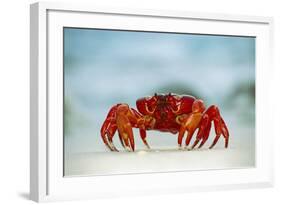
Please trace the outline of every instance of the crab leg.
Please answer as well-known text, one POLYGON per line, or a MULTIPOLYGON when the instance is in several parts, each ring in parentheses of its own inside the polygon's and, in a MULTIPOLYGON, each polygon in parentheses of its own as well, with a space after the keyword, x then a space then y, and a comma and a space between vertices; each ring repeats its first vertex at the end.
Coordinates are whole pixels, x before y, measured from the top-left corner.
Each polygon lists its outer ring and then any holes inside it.
POLYGON ((182 140, 184 135, 186 131, 186 128, 183 126, 181 126, 179 131, 178 140, 178 147, 181 148, 182 144, 182 140))
POLYGON ((209 123, 206 125, 206 128, 203 135, 202 140, 198 148, 200 148, 204 145, 208 138, 211 128, 211 123, 207 122, 209 123))
MULTIPOLYGON (((225 139, 225 148, 229 147, 228 146, 229 138, 229 134, 228 129, 225 123, 220 114, 219 109, 215 106, 213 105, 209 107, 204 114, 209 116, 210 120, 209 124, 211 124, 211 121, 214 121, 214 124, 216 136, 213 142, 209 148, 212 149, 216 144, 221 136, 223 136, 225 139)), ((210 130, 206 129, 206 134, 204 137, 208 139, 209 131, 210 130)), ((212 125, 208 125, 207 128, 208 128, 212 125)))
POLYGON ((146 140, 146 131, 144 127, 141 127, 139 130, 140 135, 143 142, 148 149, 150 149, 150 147, 146 140))
POLYGON ((112 134, 115 133, 117 128, 116 129, 116 125, 113 129, 115 130, 112 132, 114 133, 107 132, 109 133, 107 133, 107 137, 109 146, 112 151, 118 151, 118 150, 114 145, 112 140, 114 135, 115 134, 112 134))
POLYGON ((225 139, 225 148, 229 147, 228 146, 229 136, 228 131, 224 123, 220 117, 220 119, 216 119, 214 120, 215 130, 216 136, 211 146, 210 147, 211 150, 216 144, 221 135, 223 135, 225 139))
POLYGON ((116 124, 115 119, 116 112, 118 105, 116 105, 112 107, 109 112, 104 123, 103 124, 101 129, 101 133, 102 139, 105 145, 112 151, 117 151, 117 150, 114 146, 112 142, 112 139, 115 133, 117 128, 116 124))
POLYGON ((229 143, 229 132, 227 126, 224 121, 222 117, 221 119, 221 123, 223 128, 222 129, 222 130, 224 134, 223 135, 225 139, 225 148, 227 148, 229 143))
POLYGON ((186 139, 186 147, 188 147, 188 146, 195 131, 196 130, 191 130, 193 131, 189 131, 186 139))
MULTIPOLYGON (((209 119, 208 115, 203 115, 203 117, 202 118, 198 129, 199 129, 197 134, 196 139, 193 144, 192 147, 193 150, 197 144, 201 141, 200 147, 201 146, 203 146, 203 140, 205 144, 206 139, 207 140, 205 136, 206 136, 206 131, 208 130, 208 126, 212 125, 209 123, 209 119)), ((210 132, 210 128, 209 126, 209 130, 210 132)), ((208 137, 208 134, 207 135, 208 137)))
POLYGON ((142 116, 139 112, 132 108, 131 109, 137 118, 137 127, 139 128, 139 132, 142 140, 145 145, 149 150, 151 148, 147 142, 146 137, 146 127, 148 127, 153 128, 155 124, 156 121, 155 118, 152 117, 148 115, 144 116, 142 116))
POLYGON ((150 148, 150 147, 147 142, 146 139, 146 133, 145 124, 144 126, 145 121, 142 115, 135 110, 136 109, 131 108, 131 109, 136 117, 137 119, 137 125, 139 128, 139 132, 142 140, 145 145, 149 150, 150 148))
POLYGON ((118 132, 119 139, 123 148, 126 148, 122 137, 120 133, 118 132))

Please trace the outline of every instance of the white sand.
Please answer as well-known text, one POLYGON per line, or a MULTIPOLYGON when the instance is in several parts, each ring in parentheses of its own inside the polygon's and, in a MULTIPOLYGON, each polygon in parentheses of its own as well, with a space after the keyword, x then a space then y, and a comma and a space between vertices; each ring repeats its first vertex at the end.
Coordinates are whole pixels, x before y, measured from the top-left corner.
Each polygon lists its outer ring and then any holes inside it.
POLYGON ((66 157, 65 170, 65 176, 98 175, 133 173, 158 172, 194 170, 219 169, 249 167, 254 166, 254 152, 250 153, 248 149, 240 150, 242 149, 229 149, 220 148, 216 149, 203 149, 190 151, 184 150, 153 150, 149 151, 145 150, 141 150, 134 152, 126 152, 82 153, 70 155, 66 157))
MULTIPOLYGON (((197 170, 223 169, 254 167, 255 163, 255 130, 251 128, 244 128, 233 121, 229 125, 231 136, 230 134, 229 148, 225 149, 223 136, 221 137, 216 145, 212 150, 208 149, 215 136, 214 129, 211 130, 210 136, 203 148, 190 151, 177 149, 177 135, 173 135, 169 133, 163 133, 149 130, 147 139, 152 149, 148 151, 143 144, 136 129, 134 130, 135 136, 136 152, 126 152, 121 146, 118 137, 114 137, 114 143, 121 152, 112 152, 108 151, 99 136, 91 138, 96 139, 95 143, 89 143, 89 141, 83 141, 83 135, 73 141, 68 140, 67 148, 65 154, 65 162, 64 164, 65 176, 80 176, 117 174, 174 171, 197 170), (70 145, 74 145, 81 149, 72 149, 70 145), (93 145, 97 147, 92 148, 93 145), (98 143, 100 143, 98 148, 98 143)), ((194 136, 190 144, 193 144, 195 138, 194 136)))

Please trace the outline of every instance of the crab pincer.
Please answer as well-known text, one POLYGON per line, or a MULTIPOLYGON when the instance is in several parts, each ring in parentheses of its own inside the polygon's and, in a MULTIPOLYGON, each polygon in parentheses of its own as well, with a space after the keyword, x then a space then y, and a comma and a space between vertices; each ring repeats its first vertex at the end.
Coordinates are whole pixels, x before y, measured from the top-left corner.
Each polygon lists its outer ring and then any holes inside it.
POLYGON ((114 106, 113 106, 109 112, 105 121, 102 126, 101 130, 101 134, 103 141, 111 151, 118 151, 116 147, 114 145, 112 141, 114 135, 117 130, 118 132, 119 138, 122 145, 126 150, 130 151, 134 151, 135 148, 133 132, 132 128, 137 122, 137 117, 127 104, 118 104, 114 106))
POLYGON ((203 111, 206 109, 202 100, 195 100, 193 103, 192 107, 192 111, 190 114, 186 115, 182 115, 178 116, 177 121, 181 126, 180 129, 178 137, 178 145, 180 148, 182 144, 182 140, 185 132, 186 132, 187 130, 188 134, 186 138, 185 145, 187 148, 189 144, 195 131, 198 127, 202 119, 203 113, 203 111))

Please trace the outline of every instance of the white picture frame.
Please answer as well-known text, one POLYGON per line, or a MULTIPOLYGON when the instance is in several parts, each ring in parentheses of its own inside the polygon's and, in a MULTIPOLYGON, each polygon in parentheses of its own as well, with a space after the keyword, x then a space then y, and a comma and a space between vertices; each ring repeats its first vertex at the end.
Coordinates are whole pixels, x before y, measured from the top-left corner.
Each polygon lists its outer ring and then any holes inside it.
POLYGON ((271 96, 269 96, 271 83, 272 67, 273 19, 269 17, 248 16, 174 11, 167 11, 109 8, 98 8, 93 5, 60 3, 40 3, 31 4, 30 27, 30 80, 30 108, 31 123, 30 134, 30 198, 36 202, 59 200, 84 199, 107 197, 150 194, 176 193, 192 191, 219 190, 258 187, 268 187, 273 185, 273 163, 272 156, 273 134, 270 128, 270 119, 272 119, 272 113, 268 112, 271 96), (125 28, 129 30, 141 30, 145 28, 154 31, 165 31, 169 29, 173 31, 183 31, 181 25, 185 23, 192 26, 192 33, 200 33, 234 35, 248 35, 257 37, 256 58, 256 166, 252 168, 200 171, 188 171, 160 173, 154 173, 102 176, 63 178, 63 153, 61 129, 57 120, 62 118, 61 107, 62 85, 58 83, 62 73, 61 69, 49 69, 50 67, 61 68, 63 64, 57 58, 61 57, 62 47, 58 47, 63 26, 89 27, 94 17, 99 28, 125 28), (152 19, 158 19, 159 23, 157 27, 145 23, 152 19), (116 21, 112 21, 115 17, 122 18, 116 21), (123 19, 131 22, 125 25, 123 19))

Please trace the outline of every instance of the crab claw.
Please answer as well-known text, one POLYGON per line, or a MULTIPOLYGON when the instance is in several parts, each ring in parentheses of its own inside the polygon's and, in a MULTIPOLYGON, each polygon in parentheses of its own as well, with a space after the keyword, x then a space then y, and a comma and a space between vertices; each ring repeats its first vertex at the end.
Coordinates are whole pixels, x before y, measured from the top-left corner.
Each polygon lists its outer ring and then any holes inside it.
POLYGON ((106 146, 112 151, 118 151, 114 145, 113 144, 112 139, 116 131, 118 131, 119 138, 122 145, 126 150, 130 151, 134 151, 135 149, 135 145, 133 133, 133 127, 137 127, 140 120, 142 116, 135 110, 131 108, 126 104, 117 104, 111 108, 108 114, 106 119, 103 124, 101 129, 101 133, 102 139, 106 146))
POLYGON ((181 126, 179 131, 178 140, 178 144, 179 148, 181 148, 183 136, 187 130, 188 133, 185 144, 187 148, 189 144, 195 131, 198 127, 200 124, 203 114, 202 114, 205 109, 205 108, 204 104, 202 100, 196 100, 193 102, 192 109, 192 113, 190 114, 186 114, 180 115, 176 118, 177 124, 178 122, 181 126))
POLYGON ((135 146, 134 141, 132 126, 130 122, 130 114, 132 114, 130 109, 128 105, 124 104, 122 104, 117 107, 116 116, 116 122, 118 130, 124 145, 127 150, 134 151, 135 146))
POLYGON ((203 146, 203 145, 206 141, 209 135, 210 130, 211 126, 211 123, 209 123, 209 119, 208 115, 203 115, 198 129, 199 129, 197 134, 196 139, 193 144, 192 147, 193 150, 200 141, 201 141, 201 143, 199 147, 199 148, 203 146))

